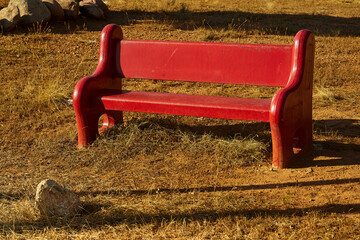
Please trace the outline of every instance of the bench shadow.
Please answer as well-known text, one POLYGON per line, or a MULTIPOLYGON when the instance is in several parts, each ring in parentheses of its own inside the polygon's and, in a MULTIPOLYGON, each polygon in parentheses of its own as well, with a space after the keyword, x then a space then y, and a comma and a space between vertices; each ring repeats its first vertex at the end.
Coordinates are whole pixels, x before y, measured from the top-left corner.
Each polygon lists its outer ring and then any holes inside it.
MULTIPOLYGON (((255 190, 261 190, 278 189, 292 187, 324 186, 329 185, 339 185, 344 184, 355 183, 360 182, 360 178, 346 178, 344 179, 316 180, 317 181, 299 181, 280 183, 265 184, 249 185, 227 186, 217 187, 207 187, 185 188, 160 188, 145 190, 117 190, 95 191, 78 191, 76 195, 83 196, 90 196, 95 197, 101 195, 111 195, 118 196, 122 195, 127 196, 136 195, 155 195, 163 193, 169 194, 180 193, 203 192, 221 192, 255 190)), ((21 194, 0 193, 0 199, 5 199, 11 201, 16 201, 28 196, 21 194)), ((85 203, 85 212, 91 213, 99 210, 102 205, 98 205, 91 203, 85 203)))
MULTIPOLYGON (((158 125, 162 128, 169 129, 177 129, 185 133, 189 133, 192 135, 200 135, 209 134, 215 136, 213 137, 232 139, 238 136, 263 138, 270 137, 271 139, 270 127, 269 123, 263 122, 237 121, 239 120, 213 119, 211 119, 211 125, 206 119, 204 124, 202 120, 208 118, 196 118, 200 120, 194 124, 190 125, 185 123, 181 120, 178 119, 183 117, 181 116, 171 116, 168 118, 147 117, 144 119, 136 120, 130 120, 136 123, 141 123, 141 128, 145 129, 149 127, 153 124, 158 125)), ((190 117, 194 119, 197 117, 190 117)))
MULTIPOLYGON (((285 218, 292 217, 305 217, 312 212, 329 215, 334 214, 356 214, 360 213, 360 204, 326 204, 318 206, 302 208, 268 209, 260 207, 249 209, 239 209, 221 211, 211 210, 202 210, 191 213, 175 213, 165 212, 152 214, 134 210, 130 211, 125 209, 118 209, 112 210, 107 213, 98 216, 96 212, 81 215, 71 218, 53 218, 41 219, 33 221, 24 221, 16 222, 16 224, 4 221, 0 222, 2 228, 4 233, 8 232, 15 233, 22 233, 28 229, 32 231, 37 230, 43 230, 51 228, 59 228, 66 227, 66 229, 81 230, 86 226, 88 228, 95 228, 103 226, 108 226, 125 225, 130 229, 136 226, 151 224, 156 225, 170 224, 172 222, 180 222, 197 221, 202 222, 205 220, 209 222, 215 222, 222 219, 245 217, 249 219, 285 218)), ((104 210, 113 206, 98 206, 104 210)))
MULTIPOLYGON (((309 29, 317 35, 334 36, 360 36, 360 17, 355 17, 349 18, 315 14, 314 15, 306 14, 268 14, 234 11, 209 11, 205 12, 179 11, 162 11, 156 12, 131 10, 129 11, 110 11, 106 19, 100 20, 96 20, 80 16, 77 20, 57 23, 53 22, 48 23, 47 29, 54 33, 67 34, 73 33, 80 30, 91 31, 101 31, 107 24, 114 23, 120 25, 134 25, 149 22, 159 21, 171 26, 175 29, 188 30, 192 31, 201 28, 210 30, 223 29, 233 30, 239 32, 239 39, 244 34, 266 34, 294 36, 300 29, 309 29)), ((29 27, 19 27, 14 31, 9 34, 29 32, 29 27)))
MULTIPOLYGON (((66 226, 67 229, 83 229, 85 222, 88 227, 92 228, 107 225, 112 225, 125 224, 130 227, 134 225, 159 224, 163 224, 164 222, 177 221, 183 222, 187 219, 201 221, 205 220, 213 222, 223 218, 244 216, 248 218, 289 217, 297 216, 300 217, 306 216, 309 212, 319 212, 329 214, 349 214, 360 213, 360 204, 327 204, 318 206, 302 208, 270 209, 260 207, 249 209, 236 209, 229 211, 201 210, 189 214, 185 213, 174 214, 165 212, 151 214, 135 210, 129 210, 119 207, 114 209, 113 204, 109 203, 101 204, 94 202, 83 202, 84 209, 79 215, 71 218, 60 218, 56 217, 46 218, 40 218, 34 221, 22 221, 14 223, 4 221, 0 223, 4 232, 10 231, 12 232, 21 233, 28 228, 32 230, 40 230, 50 227, 62 227, 66 226), (106 209, 111 209, 107 215, 106 209)), ((314 186, 337 185, 353 183, 360 183, 360 178, 349 178, 345 179, 338 179, 311 181, 300 181, 275 184, 266 184, 220 187, 216 188, 212 187, 172 189, 168 188, 149 190, 135 190, 125 191, 121 190, 99 191, 88 191, 76 192, 81 196, 93 196, 104 195, 108 196, 112 195, 137 196, 146 195, 173 194, 197 192, 227 192, 225 191, 239 192, 249 190, 255 190, 278 189, 290 187, 303 187, 314 186)), ((7 196, 11 194, 0 194, 0 199, 7 196)), ((11 196, 12 201, 18 200, 11 196)))
POLYGON ((315 120, 314 123, 314 131, 322 133, 331 132, 333 132, 338 135, 342 137, 355 138, 360 136, 360 120, 358 119, 328 119, 326 120, 315 120))
POLYGON ((200 27, 211 29, 227 29, 253 31, 255 30, 259 33, 265 34, 284 35, 288 35, 292 36, 301 29, 308 29, 312 31, 317 35, 340 36, 360 36, 360 18, 356 17, 349 18, 315 14, 314 15, 306 14, 272 14, 256 13, 237 11, 215 11, 199 12, 185 11, 169 12, 165 11, 161 12, 132 11, 120 12, 115 11, 113 17, 123 14, 125 13, 130 24, 134 24, 146 20, 152 20, 165 21, 172 24, 173 28, 185 30, 194 30, 200 27))
POLYGON ((113 225, 120 224, 129 224, 130 226, 136 224, 144 225, 152 223, 155 224, 160 224, 165 222, 176 221, 183 222, 184 220, 201 221, 206 220, 211 222, 215 222, 220 219, 237 217, 242 216, 246 217, 250 219, 254 218, 283 217, 291 217, 295 216, 300 217, 306 216, 310 212, 319 212, 329 214, 349 214, 360 213, 360 204, 326 204, 321 206, 302 208, 274 209, 266 209, 261 207, 254 209, 241 209, 229 211, 224 211, 206 210, 200 211, 190 214, 186 213, 174 214, 169 213, 151 214, 139 212, 133 213, 127 213, 121 210, 116 210, 111 212, 111 215, 104 217, 101 222, 93 221, 93 225, 90 227, 96 227, 100 225, 107 224, 113 225))
MULTIPOLYGON (((210 126, 205 124, 188 125, 172 119, 146 118, 145 124, 143 121, 141 127, 145 129, 152 124, 158 124, 161 128, 174 129, 178 129, 183 132, 193 135, 197 135, 210 134, 217 138, 232 139, 238 136, 243 137, 249 137, 262 142, 271 142, 271 135, 269 123, 259 122, 237 121, 231 123, 227 122, 224 125, 223 120, 213 119, 215 125, 210 126)), ((290 167, 297 168, 304 168, 314 166, 337 166, 360 165, 360 145, 355 143, 349 143, 339 142, 335 140, 318 140, 314 141, 314 148, 313 152, 300 158, 298 162, 290 167), (317 159, 322 156, 322 160, 317 159)), ((324 135, 335 134, 337 138, 344 138, 351 139, 360 137, 360 120, 354 119, 330 119, 326 120, 313 120, 314 127, 313 128, 314 135, 324 135)), ((271 144, 268 149, 270 154, 272 149, 271 144)))
POLYGON ((315 141, 313 155, 314 161, 308 163, 308 166, 337 166, 356 165, 360 165, 360 145, 355 143, 351 140, 360 137, 360 120, 354 119, 330 119, 326 120, 314 120, 314 133, 316 134, 328 136, 334 140, 315 141), (348 143, 340 142, 336 141, 336 138, 345 138, 348 143), (326 160, 316 160, 316 158, 321 156, 326 157, 326 160))
POLYGON ((184 188, 159 188, 151 190, 119 190, 97 191, 90 191, 92 192, 82 191, 76 193, 82 196, 90 196, 95 197, 99 195, 124 195, 128 196, 135 195, 154 195, 162 193, 172 194, 173 193, 180 193, 203 192, 223 192, 234 191, 259 190, 279 189, 283 188, 294 187, 322 186, 331 185, 337 185, 360 182, 360 178, 348 178, 344 179, 319 180, 315 181, 298 181, 282 183, 267 184, 247 185, 234 186, 212 187, 184 188))

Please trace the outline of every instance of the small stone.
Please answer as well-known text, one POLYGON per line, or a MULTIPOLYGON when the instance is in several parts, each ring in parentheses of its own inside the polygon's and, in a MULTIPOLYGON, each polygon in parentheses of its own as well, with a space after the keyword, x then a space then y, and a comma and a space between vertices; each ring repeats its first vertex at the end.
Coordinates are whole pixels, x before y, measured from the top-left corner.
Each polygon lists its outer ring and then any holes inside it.
POLYGON ((5 8, 0 10, 0 28, 4 30, 5 31, 9 31, 16 27, 17 24, 20 19, 20 13, 18 8, 16 7, 14 8, 5 8))
POLYGON ((35 199, 35 206, 39 209, 41 216, 51 216, 70 217, 75 215, 79 213, 82 209, 82 205, 78 196, 78 195, 66 188, 61 186, 55 181, 50 179, 47 179, 42 181, 38 184, 35 199))
POLYGON ((315 171, 311 168, 310 168, 308 169, 307 169, 305 173, 308 174, 313 173, 315 171))

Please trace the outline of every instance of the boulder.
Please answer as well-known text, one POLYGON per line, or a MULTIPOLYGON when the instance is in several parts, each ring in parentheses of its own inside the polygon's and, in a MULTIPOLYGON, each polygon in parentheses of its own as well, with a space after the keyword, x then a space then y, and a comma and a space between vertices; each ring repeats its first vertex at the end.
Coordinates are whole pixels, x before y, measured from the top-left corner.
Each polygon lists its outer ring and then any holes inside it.
POLYGON ((103 10, 96 5, 93 0, 84 0, 79 3, 80 9, 81 14, 87 17, 98 19, 102 19, 104 18, 104 14, 103 10))
POLYGON ((79 12, 79 5, 78 0, 57 0, 60 5, 64 11, 64 14, 65 20, 73 20, 77 19, 79 12))
POLYGON ((35 199, 35 205, 39 210, 41 215, 49 217, 50 216, 70 217, 79 213, 82 209, 82 205, 80 201, 78 196, 73 192, 68 189, 61 186, 53 180, 47 179, 42 181, 38 184, 35 199))
POLYGON ((93 0, 96 6, 100 8, 104 13, 106 15, 108 14, 109 10, 106 4, 101 0, 93 0))
POLYGON ((14 9, 18 8, 20 13, 20 19, 19 24, 30 26, 36 23, 43 23, 48 22, 51 18, 51 14, 47 7, 43 4, 41 0, 10 0, 9 5, 8 3, 8 8, 13 9, 14 9))
POLYGON ((5 31, 9 31, 16 27, 17 24, 20 19, 20 13, 18 8, 16 7, 14 8, 4 8, 0 10, 0 32, 1 30, 1 29, 5 31))
POLYGON ((42 1, 50 11, 51 13, 51 19, 54 21, 64 21, 64 11, 60 5, 56 0, 42 0, 42 1))

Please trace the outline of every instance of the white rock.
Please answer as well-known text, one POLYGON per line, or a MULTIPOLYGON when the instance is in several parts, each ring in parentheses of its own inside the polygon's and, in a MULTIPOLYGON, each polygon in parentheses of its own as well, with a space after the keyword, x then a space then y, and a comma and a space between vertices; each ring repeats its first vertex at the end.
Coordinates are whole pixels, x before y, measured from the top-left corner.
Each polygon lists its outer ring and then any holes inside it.
POLYGON ((4 30, 5 31, 9 31, 13 29, 17 24, 20 19, 20 13, 18 8, 17 7, 15 8, 4 8, 0 10, 0 28, 4 30))
POLYGON ((25 25, 32 25, 35 23, 43 23, 48 22, 51 18, 51 14, 47 7, 43 4, 41 0, 10 0, 9 5, 8 3, 8 8, 13 9, 14 9, 18 8, 20 12, 20 22, 18 23, 25 25))
POLYGON ((75 215, 79 213, 82 209, 82 205, 79 199, 78 195, 66 188, 62 187, 57 183, 53 180, 48 179, 42 181, 38 184, 35 199, 35 205, 43 216, 53 216, 70 217, 75 215))

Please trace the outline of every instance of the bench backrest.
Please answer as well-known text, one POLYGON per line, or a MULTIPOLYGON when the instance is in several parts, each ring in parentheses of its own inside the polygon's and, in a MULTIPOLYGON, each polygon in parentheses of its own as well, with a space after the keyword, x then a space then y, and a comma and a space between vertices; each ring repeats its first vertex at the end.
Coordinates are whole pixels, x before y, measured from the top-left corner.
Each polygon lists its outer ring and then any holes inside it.
POLYGON ((117 54, 117 71, 121 77, 130 78, 170 80, 203 82, 241 84, 284 87, 288 83, 291 68, 292 56, 292 45, 286 45, 235 44, 221 43, 185 42, 155 41, 137 40, 119 40, 116 48, 117 54))

